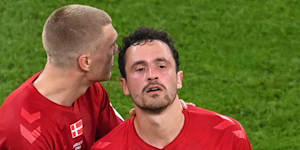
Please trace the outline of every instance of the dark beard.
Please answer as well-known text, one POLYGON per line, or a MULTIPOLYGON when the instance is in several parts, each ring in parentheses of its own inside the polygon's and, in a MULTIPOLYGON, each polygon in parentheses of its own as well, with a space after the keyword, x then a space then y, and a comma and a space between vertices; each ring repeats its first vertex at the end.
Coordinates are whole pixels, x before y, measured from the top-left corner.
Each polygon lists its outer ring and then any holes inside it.
POLYGON ((168 106, 174 103, 176 96, 176 94, 173 94, 175 95, 171 98, 166 95, 164 98, 165 99, 171 99, 168 103, 162 106, 157 107, 141 106, 136 103, 136 107, 137 106, 142 110, 147 112, 151 114, 159 114, 163 112, 168 106))

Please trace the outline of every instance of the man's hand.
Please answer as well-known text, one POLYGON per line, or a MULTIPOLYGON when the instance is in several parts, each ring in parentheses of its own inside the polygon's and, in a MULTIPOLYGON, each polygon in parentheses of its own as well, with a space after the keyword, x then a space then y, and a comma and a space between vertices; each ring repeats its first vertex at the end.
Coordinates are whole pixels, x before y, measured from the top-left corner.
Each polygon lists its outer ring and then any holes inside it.
POLYGON ((135 108, 131 108, 133 109, 130 109, 129 113, 132 117, 133 116, 136 114, 135 108))
POLYGON ((195 104, 193 103, 188 102, 190 103, 186 103, 184 100, 180 99, 179 100, 181 104, 183 109, 187 109, 188 107, 188 105, 193 106, 195 106, 195 104))

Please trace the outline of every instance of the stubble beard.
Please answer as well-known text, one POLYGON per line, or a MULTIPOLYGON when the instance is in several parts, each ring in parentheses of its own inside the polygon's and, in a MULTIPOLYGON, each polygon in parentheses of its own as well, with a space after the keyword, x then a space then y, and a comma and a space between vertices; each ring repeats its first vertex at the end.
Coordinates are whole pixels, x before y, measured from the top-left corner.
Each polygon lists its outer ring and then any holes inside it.
POLYGON ((159 95, 155 94, 150 97, 143 95, 143 97, 139 100, 137 100, 141 102, 134 101, 135 105, 141 109, 142 110, 152 114, 159 114, 163 112, 169 106, 175 101, 177 90, 176 92, 168 94, 164 94, 161 99, 159 95), (149 101, 159 101, 159 103, 154 103, 150 104, 146 103, 149 101))

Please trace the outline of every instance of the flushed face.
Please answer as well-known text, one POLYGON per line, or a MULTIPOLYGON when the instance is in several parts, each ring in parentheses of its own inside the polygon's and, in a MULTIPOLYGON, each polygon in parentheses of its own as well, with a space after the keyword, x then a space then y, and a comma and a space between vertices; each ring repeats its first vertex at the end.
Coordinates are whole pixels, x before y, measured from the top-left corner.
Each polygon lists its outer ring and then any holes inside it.
POLYGON ((100 37, 100 39, 98 43, 96 43, 96 50, 91 56, 93 60, 92 69, 92 73, 94 74, 96 82, 97 81, 105 81, 110 79, 111 75, 111 73, 114 61, 114 54, 118 51, 118 47, 116 43, 118 36, 118 35, 112 24, 110 24, 105 26, 104 25, 102 33, 103 37, 100 37))
POLYGON ((182 88, 182 72, 176 73, 176 66, 174 58, 172 56, 171 51, 167 45, 161 41, 158 40, 148 41, 148 42, 133 46, 129 47, 125 55, 126 59, 126 63, 125 68, 127 77, 122 79, 121 78, 123 89, 124 95, 131 95, 132 98, 136 106, 143 110, 154 112, 160 112, 168 106, 174 102, 177 93, 177 89, 182 88))

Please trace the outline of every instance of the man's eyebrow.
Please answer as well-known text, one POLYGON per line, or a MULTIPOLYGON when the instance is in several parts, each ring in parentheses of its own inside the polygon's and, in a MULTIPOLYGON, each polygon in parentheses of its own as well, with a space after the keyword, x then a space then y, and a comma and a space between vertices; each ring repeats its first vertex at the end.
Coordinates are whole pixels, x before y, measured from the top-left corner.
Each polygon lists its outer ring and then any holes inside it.
POLYGON ((145 65, 147 63, 145 61, 141 60, 140 61, 136 61, 135 63, 132 63, 134 64, 130 67, 133 68, 138 65, 145 65))
POLYGON ((153 61, 158 62, 165 62, 169 64, 171 64, 169 63, 171 62, 166 59, 162 57, 161 58, 157 58, 153 61))

